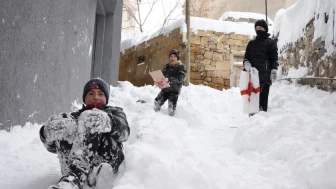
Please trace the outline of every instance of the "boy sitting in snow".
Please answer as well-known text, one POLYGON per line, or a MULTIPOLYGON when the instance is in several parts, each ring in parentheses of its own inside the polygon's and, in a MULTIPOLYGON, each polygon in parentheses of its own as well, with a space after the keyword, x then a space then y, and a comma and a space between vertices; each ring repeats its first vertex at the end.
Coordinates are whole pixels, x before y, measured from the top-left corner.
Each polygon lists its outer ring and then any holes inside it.
POLYGON ((96 180, 101 172, 111 173, 110 181, 114 179, 120 165, 124 161, 124 156, 122 148, 122 143, 128 139, 130 130, 125 114, 121 108, 117 107, 107 106, 109 98, 109 86, 104 80, 97 78, 89 81, 85 84, 83 92, 83 101, 85 105, 79 110, 70 114, 64 113, 50 117, 45 124, 40 130, 40 139, 49 152, 57 153, 61 166, 61 171, 63 176, 57 184, 49 187, 49 189, 63 189, 67 188, 82 189, 85 182, 91 187, 96 185, 99 180, 96 180))
POLYGON ((181 63, 180 59, 180 55, 178 50, 173 50, 169 52, 169 63, 167 63, 164 67, 162 71, 164 76, 167 78, 170 86, 166 88, 162 88, 163 84, 166 80, 161 81, 161 83, 156 83, 157 86, 161 88, 161 91, 155 99, 154 103, 155 105, 154 110, 159 112, 161 107, 168 98, 168 108, 169 114, 170 116, 174 116, 179 95, 181 91, 182 86, 185 79, 187 70, 185 64, 181 63))

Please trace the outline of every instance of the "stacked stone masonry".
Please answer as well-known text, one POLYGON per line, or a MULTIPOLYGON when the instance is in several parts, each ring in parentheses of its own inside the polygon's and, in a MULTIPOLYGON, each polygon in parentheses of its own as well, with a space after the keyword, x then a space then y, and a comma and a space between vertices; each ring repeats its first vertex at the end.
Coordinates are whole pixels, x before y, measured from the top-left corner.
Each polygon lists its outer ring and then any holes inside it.
MULTIPOLYGON (((320 39, 313 41, 315 27, 314 29, 313 19, 307 25, 305 29, 305 37, 303 37, 296 42, 295 43, 287 44, 284 48, 280 49, 279 60, 281 66, 282 64, 282 71, 283 75, 287 75, 290 68, 308 67, 308 76, 316 77, 316 79, 308 78, 302 78, 298 80, 300 84, 309 85, 323 90, 330 91, 336 91, 336 51, 330 56, 325 56, 326 51, 325 46, 325 42, 320 39)), ((331 19, 328 21, 332 21, 331 19)))
MULTIPOLYGON (((233 33, 227 34, 220 32, 198 30, 196 33, 192 33, 190 37, 190 82, 197 85, 204 85, 220 90, 230 88, 230 79, 232 62, 242 61, 242 57, 236 60, 232 60, 234 56, 231 56, 232 52, 245 51, 249 38, 248 36, 233 33)), ((121 53, 120 61, 119 80, 124 81, 129 81, 136 86, 143 86, 147 84, 152 85, 153 82, 148 72, 160 69, 161 70, 168 61, 168 52, 172 49, 179 49, 181 52, 181 61, 184 62, 184 48, 185 34, 181 34, 179 29, 175 29, 168 36, 161 35, 139 45, 128 49, 123 53, 121 53), (143 64, 138 64, 140 56, 144 56, 145 60, 143 64)))

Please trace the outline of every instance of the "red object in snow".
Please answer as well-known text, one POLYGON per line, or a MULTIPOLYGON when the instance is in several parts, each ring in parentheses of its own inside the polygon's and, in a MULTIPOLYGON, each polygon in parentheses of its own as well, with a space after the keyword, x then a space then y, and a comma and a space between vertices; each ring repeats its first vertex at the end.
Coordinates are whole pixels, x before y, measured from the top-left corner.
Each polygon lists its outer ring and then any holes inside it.
POLYGON ((251 81, 251 74, 250 77, 248 85, 248 88, 246 90, 242 90, 241 93, 241 95, 246 95, 250 96, 248 97, 248 101, 250 102, 250 98, 252 93, 259 93, 260 91, 260 87, 254 88, 251 81))

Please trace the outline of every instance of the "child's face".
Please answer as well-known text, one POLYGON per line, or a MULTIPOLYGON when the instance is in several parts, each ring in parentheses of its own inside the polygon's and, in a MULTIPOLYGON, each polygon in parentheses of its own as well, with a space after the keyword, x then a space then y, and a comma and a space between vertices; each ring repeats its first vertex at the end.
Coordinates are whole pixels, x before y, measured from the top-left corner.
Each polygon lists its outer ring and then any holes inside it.
POLYGON ((175 54, 171 54, 169 57, 169 60, 172 61, 176 61, 177 60, 177 56, 175 54))
POLYGON ((85 97, 85 102, 83 102, 87 105, 93 105, 100 104, 105 105, 106 103, 106 97, 104 93, 99 89, 90 89, 90 90, 85 97))

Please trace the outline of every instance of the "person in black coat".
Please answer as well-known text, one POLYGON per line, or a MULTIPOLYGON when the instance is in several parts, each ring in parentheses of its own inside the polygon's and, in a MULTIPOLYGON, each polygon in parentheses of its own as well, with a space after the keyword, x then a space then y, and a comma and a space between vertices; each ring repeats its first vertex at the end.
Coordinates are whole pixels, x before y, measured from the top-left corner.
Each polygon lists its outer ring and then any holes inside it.
POLYGON ((258 20, 255 24, 255 30, 257 35, 255 39, 251 40, 248 44, 246 50, 243 65, 244 63, 244 70, 249 72, 253 66, 258 70, 259 74, 260 88, 260 100, 259 105, 261 111, 267 111, 268 107, 268 98, 270 86, 274 81, 276 81, 278 65, 278 50, 276 42, 273 39, 269 38, 270 34, 268 32, 268 26, 265 20, 258 20))
POLYGON ((170 116, 174 116, 179 95, 181 91, 183 83, 185 79, 187 70, 185 64, 181 63, 180 58, 180 54, 178 50, 173 50, 169 52, 169 63, 165 64, 165 65, 162 71, 164 76, 168 79, 170 87, 164 88, 163 88, 155 99, 154 104, 155 105, 154 110, 159 112, 161 107, 164 103, 168 98, 168 111, 170 116))
POLYGON ((85 182, 91 187, 96 185, 96 179, 103 167, 113 171, 111 180, 114 179, 121 163, 124 161, 124 155, 122 147, 122 143, 128 139, 130 131, 126 116, 122 108, 109 106, 107 105, 109 97, 109 86, 103 79, 97 78, 89 81, 85 84, 83 92, 83 108, 77 111, 70 113, 64 113, 50 117, 45 124, 41 128, 39 133, 41 141, 49 152, 57 154, 61 165, 62 177, 58 183, 49 187, 49 189, 63 189, 67 188, 82 189, 85 182))

